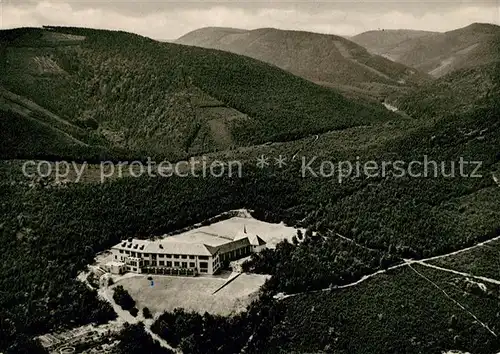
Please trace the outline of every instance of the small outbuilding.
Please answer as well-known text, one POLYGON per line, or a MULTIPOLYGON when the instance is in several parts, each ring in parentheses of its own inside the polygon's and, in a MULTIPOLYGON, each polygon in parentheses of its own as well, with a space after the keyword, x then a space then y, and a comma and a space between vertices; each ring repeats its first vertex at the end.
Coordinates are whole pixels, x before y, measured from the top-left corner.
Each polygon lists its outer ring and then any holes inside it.
POLYGON ((257 235, 251 235, 249 236, 248 237, 249 241, 252 247, 252 251, 255 253, 259 252, 264 249, 268 247, 266 247, 266 242, 260 237, 257 235))
POLYGON ((128 271, 125 263, 123 262, 112 261, 107 263, 106 263, 105 267, 107 271, 111 273, 112 274, 122 274, 128 271))

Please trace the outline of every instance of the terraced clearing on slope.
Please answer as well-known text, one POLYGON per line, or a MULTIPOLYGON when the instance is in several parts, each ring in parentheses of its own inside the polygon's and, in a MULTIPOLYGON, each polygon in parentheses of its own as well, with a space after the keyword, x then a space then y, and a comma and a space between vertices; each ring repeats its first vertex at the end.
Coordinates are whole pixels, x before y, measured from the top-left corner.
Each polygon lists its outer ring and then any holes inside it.
MULTIPOLYGON (((65 43, 69 43, 67 42, 73 43, 77 41, 81 41, 85 40, 85 36, 74 35, 56 32, 54 31, 47 31, 43 33, 42 39, 46 41, 60 43, 58 44, 65 43)), ((50 29, 50 27, 47 28, 50 29)))
POLYGON ((447 74, 456 70, 453 65, 453 64, 462 60, 466 62, 469 58, 465 57, 469 52, 471 52, 481 44, 475 43, 463 49, 457 51, 451 56, 445 58, 437 65, 438 59, 434 62, 434 66, 439 65, 430 71, 429 72, 430 75, 437 78, 441 77, 447 74))
POLYGON ((445 75, 448 71, 448 70, 452 70, 448 67, 450 67, 456 59, 455 57, 449 57, 451 58, 447 58, 442 61, 441 62, 439 66, 429 72, 429 74, 435 77, 440 77, 445 75))
MULTIPOLYGON (((282 339, 280 349, 288 352, 299 351, 316 352, 320 351, 344 353, 438 353, 449 350, 461 350, 477 353, 490 353, 500 348, 500 344, 495 337, 435 287, 406 266, 390 272, 377 276, 351 288, 328 292, 305 295, 283 300, 287 310, 283 325, 289 329, 289 335, 282 339), (307 332, 309 336, 302 336, 307 332)), ((494 317, 499 308, 497 302, 480 295, 468 295, 467 300, 462 298, 465 293, 461 290, 453 290, 451 284, 462 284, 463 279, 413 264, 414 268, 431 279, 450 292, 451 296, 464 303, 473 312, 490 324, 500 324, 494 317)))
POLYGON ((65 72, 52 58, 45 56, 34 56, 33 60, 37 67, 39 74, 65 74, 65 72))

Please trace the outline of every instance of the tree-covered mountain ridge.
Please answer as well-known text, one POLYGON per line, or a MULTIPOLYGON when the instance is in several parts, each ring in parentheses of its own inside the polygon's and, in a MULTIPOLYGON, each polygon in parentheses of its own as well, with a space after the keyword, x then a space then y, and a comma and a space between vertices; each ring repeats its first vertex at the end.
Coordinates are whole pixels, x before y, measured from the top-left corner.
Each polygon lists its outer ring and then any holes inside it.
POLYGON ((329 34, 271 28, 261 28, 253 30, 213 27, 205 27, 190 32, 179 38, 176 43, 222 50, 255 58, 274 65, 313 82, 330 87, 334 87, 349 95, 355 95, 374 98, 381 98, 392 92, 400 92, 428 81, 430 77, 426 74, 417 70, 369 52, 363 47, 343 37, 329 34))
MULTIPOLYGON (((101 156, 144 156, 180 158, 190 155, 271 141, 287 141, 326 131, 390 120, 397 117, 381 106, 345 98, 334 90, 316 85, 278 68, 260 61, 231 53, 159 42, 130 33, 94 29, 50 27, 8 30, 2 31, 0 62, 2 93, 1 110, 15 122, 29 130, 11 127, 6 133, 13 147, 23 139, 29 139, 34 130, 45 137, 47 125, 41 127, 39 123, 46 123, 90 146, 86 149, 73 152, 74 146, 67 146, 67 140, 61 143, 66 156, 91 157, 97 159, 101 156)), ((44 152, 39 150, 11 152, 14 157, 23 157, 44 152)), ((60 132, 50 132, 52 136, 60 136, 60 132)), ((46 154, 55 153, 49 149, 46 154)))
POLYGON ((465 27, 441 33, 435 32, 381 31, 372 31, 359 34, 351 39, 357 43, 376 53, 402 64, 412 67, 438 78, 462 69, 471 69, 477 66, 497 62, 500 45, 500 26, 489 23, 473 23, 465 27))

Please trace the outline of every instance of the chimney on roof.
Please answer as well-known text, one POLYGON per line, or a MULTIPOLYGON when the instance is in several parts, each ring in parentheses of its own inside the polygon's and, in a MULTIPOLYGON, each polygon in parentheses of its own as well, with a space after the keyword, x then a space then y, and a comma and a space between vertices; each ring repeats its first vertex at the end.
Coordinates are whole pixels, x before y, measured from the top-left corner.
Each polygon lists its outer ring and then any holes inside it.
POLYGON ((247 233, 246 229, 246 225, 244 225, 244 233, 246 234, 247 233))

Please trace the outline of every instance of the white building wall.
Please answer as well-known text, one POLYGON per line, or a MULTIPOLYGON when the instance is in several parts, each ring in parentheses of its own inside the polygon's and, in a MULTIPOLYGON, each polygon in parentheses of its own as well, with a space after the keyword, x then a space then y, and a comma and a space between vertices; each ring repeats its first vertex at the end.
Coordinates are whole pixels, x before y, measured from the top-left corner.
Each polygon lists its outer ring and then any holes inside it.
POLYGON ((252 246, 252 249, 254 253, 258 253, 258 252, 262 251, 262 250, 267 248, 266 245, 261 245, 257 246, 252 246))
POLYGON ((140 273, 140 267, 159 267, 195 269, 198 274, 205 274, 210 275, 216 273, 222 265, 218 254, 211 256, 179 255, 172 254, 146 253, 143 251, 135 249, 118 249, 112 248, 111 251, 113 261, 126 263, 127 268, 126 272, 131 272, 140 273), (207 268, 201 268, 201 263, 206 262, 207 268), (131 260, 137 262, 136 266, 130 264, 131 260), (160 265, 159 261, 163 261, 163 265, 160 265), (142 261, 138 263, 137 258, 142 261), (171 262, 170 267, 167 262, 171 262), (155 265, 151 264, 156 261, 155 265), (177 261, 179 265, 175 265, 177 261), (205 273, 201 271, 205 269, 205 273), (146 265, 144 261, 148 262, 146 265), (161 254, 164 257, 160 257, 161 254), (183 263, 187 263, 184 266, 183 263), (184 256, 187 258, 182 258, 184 256))

